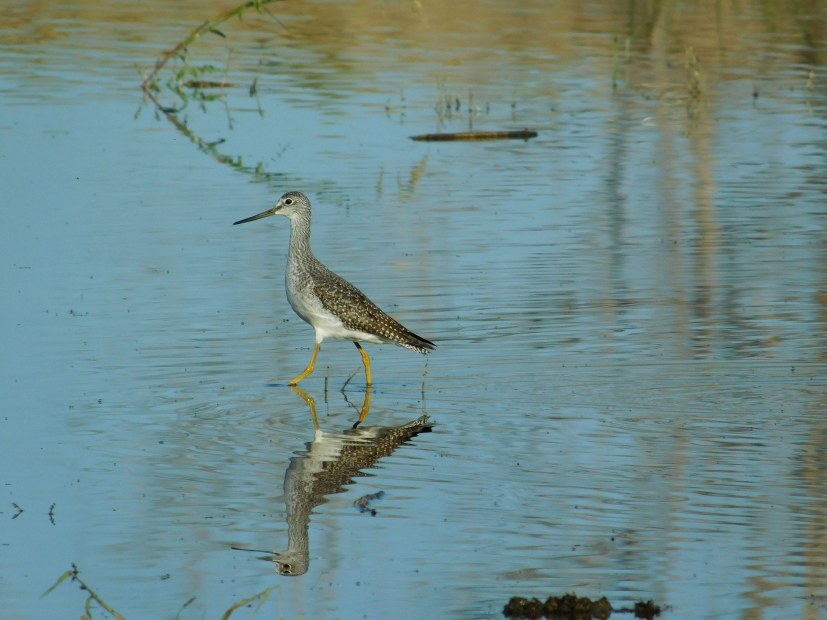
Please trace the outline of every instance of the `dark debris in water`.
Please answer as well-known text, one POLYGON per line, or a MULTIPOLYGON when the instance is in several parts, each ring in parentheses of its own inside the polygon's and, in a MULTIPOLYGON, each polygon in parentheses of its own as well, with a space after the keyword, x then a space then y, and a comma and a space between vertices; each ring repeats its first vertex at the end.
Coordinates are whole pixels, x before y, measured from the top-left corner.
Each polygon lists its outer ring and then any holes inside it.
POLYGON ((612 613, 634 613, 635 617, 650 620, 661 614, 661 607, 650 600, 637 602, 633 609, 626 608, 614 609, 609 601, 605 596, 595 600, 582 596, 578 596, 574 593, 568 593, 562 596, 549 596, 545 603, 535 598, 512 597, 503 609, 503 615, 509 618, 537 619, 544 618, 551 620, 605 620, 610 617, 612 613))
POLYGON ((370 504, 375 500, 382 499, 385 495, 384 491, 378 491, 380 492, 365 495, 354 501, 354 506, 356 506, 360 513, 364 514, 366 513, 376 517, 377 512, 376 509, 372 508, 370 504))
POLYGON ((661 614, 661 607, 653 602, 651 599, 647 601, 640 601, 635 603, 634 610, 635 617, 649 620, 661 614))

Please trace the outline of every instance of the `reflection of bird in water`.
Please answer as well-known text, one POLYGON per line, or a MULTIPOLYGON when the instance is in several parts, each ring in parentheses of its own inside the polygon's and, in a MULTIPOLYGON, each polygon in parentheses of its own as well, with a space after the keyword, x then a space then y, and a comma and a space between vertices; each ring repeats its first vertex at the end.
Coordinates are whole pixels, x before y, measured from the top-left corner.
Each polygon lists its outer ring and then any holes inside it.
MULTIPOLYGON (((308 531, 312 509, 326 501, 326 496, 339 492, 365 469, 372 467, 380 458, 390 455, 395 449, 420 433, 432 431, 432 424, 426 415, 397 427, 361 427, 349 429, 339 433, 324 432, 319 428, 316 416, 314 399, 302 390, 294 388, 310 407, 315 427, 315 440, 307 444, 307 450, 292 458, 284 478, 284 491, 287 510, 288 532, 288 548, 265 557, 277 564, 279 574, 293 576, 304 574, 309 567, 309 548, 308 531)), ((363 407, 362 419, 368 414, 363 407)), ((365 403, 369 408, 369 398, 365 403)))
POLYGON ((273 208, 233 223, 240 224, 277 214, 288 217, 292 223, 285 282, 288 300, 294 311, 304 320, 313 326, 315 331, 315 344, 311 359, 305 370, 289 382, 294 386, 313 372, 321 343, 326 338, 352 340, 360 353, 364 364, 367 385, 372 383, 370 360, 360 342, 396 344, 424 354, 436 347, 432 342, 413 333, 384 312, 354 286, 324 266, 313 254, 310 245, 311 219, 311 202, 302 192, 286 192, 273 208))

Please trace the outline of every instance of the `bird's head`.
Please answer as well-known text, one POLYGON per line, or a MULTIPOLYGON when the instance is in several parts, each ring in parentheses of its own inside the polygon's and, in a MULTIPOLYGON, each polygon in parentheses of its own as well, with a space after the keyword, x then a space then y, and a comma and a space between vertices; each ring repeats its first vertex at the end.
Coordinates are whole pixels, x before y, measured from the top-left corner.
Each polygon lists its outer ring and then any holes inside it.
POLYGON ((282 215, 292 219, 294 217, 298 215, 309 214, 311 206, 308 198, 303 193, 296 191, 290 191, 281 196, 277 202, 272 208, 247 218, 234 222, 234 224, 240 224, 253 221, 274 215, 282 215))

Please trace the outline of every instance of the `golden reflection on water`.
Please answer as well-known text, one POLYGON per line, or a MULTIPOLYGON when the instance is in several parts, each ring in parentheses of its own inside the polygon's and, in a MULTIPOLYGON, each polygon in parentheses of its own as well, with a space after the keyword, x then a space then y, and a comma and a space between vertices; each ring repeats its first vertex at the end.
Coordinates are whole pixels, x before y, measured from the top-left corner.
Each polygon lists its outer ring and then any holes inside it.
MULTIPOLYGON (((269 48, 292 47, 315 53, 322 62, 305 65, 308 74, 315 69, 335 81, 335 72, 358 72, 368 76, 384 63, 372 54, 378 46, 385 47, 394 62, 411 65, 438 63, 425 79, 444 77, 470 83, 499 82, 503 76, 539 69, 552 75, 568 66, 602 74, 609 80, 613 74, 658 97, 688 89, 685 60, 688 49, 697 56, 701 69, 701 92, 713 97, 719 81, 747 75, 766 80, 796 64, 802 67, 802 83, 807 79, 806 66, 820 64, 826 26, 824 4, 816 0, 801 2, 628 2, 525 1, 520 3, 428 0, 379 4, 365 0, 354 2, 273 2, 262 16, 248 11, 244 19, 225 25, 226 40, 208 36, 197 44, 213 51, 237 44, 240 33, 269 48)), ((173 26, 182 40, 193 27, 235 5, 227 2, 206 15, 203 3, 191 0, 167 4, 94 3, 79 0, 51 5, 47 12, 37 3, 15 5, 6 12, 2 31, 4 44, 24 50, 43 45, 78 50, 91 47, 105 51, 138 41, 158 43, 158 53, 175 42, 173 26)), ((294 73, 296 66, 282 67, 294 73)))

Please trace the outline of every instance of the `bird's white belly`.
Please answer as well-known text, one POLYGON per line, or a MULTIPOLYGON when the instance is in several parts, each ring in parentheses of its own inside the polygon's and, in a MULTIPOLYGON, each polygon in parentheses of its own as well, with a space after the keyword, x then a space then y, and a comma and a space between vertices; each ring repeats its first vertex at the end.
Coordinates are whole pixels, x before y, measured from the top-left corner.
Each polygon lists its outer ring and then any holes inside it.
POLYGON ((287 285, 287 298, 294 311, 305 321, 314 327, 316 334, 316 342, 320 343, 325 339, 345 339, 357 341, 381 344, 383 341, 372 334, 346 328, 338 317, 323 307, 319 299, 311 291, 298 292, 293 290, 287 285))

